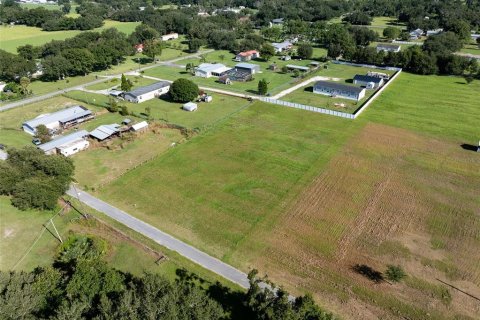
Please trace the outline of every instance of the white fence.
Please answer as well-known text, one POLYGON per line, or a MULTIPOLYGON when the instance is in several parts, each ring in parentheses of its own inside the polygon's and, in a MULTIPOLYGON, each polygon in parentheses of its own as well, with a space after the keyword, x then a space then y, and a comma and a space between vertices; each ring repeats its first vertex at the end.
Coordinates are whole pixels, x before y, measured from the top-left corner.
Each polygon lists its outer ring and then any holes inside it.
POLYGON ((387 81, 388 82, 384 85, 372 96, 354 113, 354 118, 358 117, 380 94, 399 76, 402 71, 402 69, 400 69, 387 81))
POLYGON ((293 108, 315 112, 320 113, 331 115, 348 119, 354 119, 358 117, 380 94, 397 78, 402 71, 402 69, 396 68, 397 72, 391 77, 387 83, 383 86, 373 95, 353 114, 326 109, 312 106, 305 105, 297 103, 265 97, 259 99, 265 102, 293 108))
POLYGON ((269 98, 262 98, 259 100, 266 102, 283 106, 299 109, 315 112, 320 113, 327 114, 344 118, 350 119, 354 119, 356 117, 352 114, 350 114, 327 109, 310 106, 291 102, 280 100, 269 98))

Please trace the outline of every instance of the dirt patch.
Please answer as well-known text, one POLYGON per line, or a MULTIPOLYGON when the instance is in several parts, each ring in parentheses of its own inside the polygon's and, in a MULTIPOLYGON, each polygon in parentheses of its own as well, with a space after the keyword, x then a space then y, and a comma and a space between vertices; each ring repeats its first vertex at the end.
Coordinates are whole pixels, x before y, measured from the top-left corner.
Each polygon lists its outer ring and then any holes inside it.
POLYGON ((375 284, 350 270, 353 264, 364 264, 383 272, 388 264, 399 264, 405 267, 408 273, 431 283, 437 283, 436 277, 449 278, 453 281, 462 281, 465 287, 478 289, 480 284, 480 200, 477 193, 480 188, 480 159, 473 153, 463 152, 456 144, 424 137, 405 130, 369 123, 359 135, 338 154, 327 167, 286 211, 279 224, 266 239, 269 248, 254 262, 275 276, 279 282, 288 283, 292 290, 309 290, 345 317, 353 319, 382 318, 399 319, 398 310, 402 310, 402 316, 417 318, 427 316, 442 318, 461 314, 475 317, 477 309, 471 301, 467 303, 464 297, 452 293, 451 305, 446 305, 436 296, 428 293, 432 286, 413 288, 402 285, 375 284), (397 255, 393 252, 379 255, 378 247, 396 242, 409 254, 397 255), (353 308, 352 300, 358 305, 353 308))

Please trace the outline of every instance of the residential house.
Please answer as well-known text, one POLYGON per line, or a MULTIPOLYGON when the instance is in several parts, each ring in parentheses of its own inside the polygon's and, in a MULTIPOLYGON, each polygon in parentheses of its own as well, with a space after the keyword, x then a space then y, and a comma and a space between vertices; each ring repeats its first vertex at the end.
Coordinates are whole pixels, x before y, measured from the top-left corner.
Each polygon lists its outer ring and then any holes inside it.
POLYGON ((178 39, 179 36, 178 33, 169 33, 171 34, 162 35, 161 38, 162 41, 167 41, 171 40, 178 39))
POLYGON ((379 43, 381 44, 377 44, 376 49, 377 52, 382 52, 380 51, 388 52, 392 52, 396 53, 400 52, 401 48, 401 46, 399 45, 387 44, 379 43))
POLYGON ((437 35, 443 32, 444 30, 442 28, 438 28, 438 29, 431 30, 427 30, 426 35, 429 36, 437 35))
POLYGON ((365 75, 358 75, 358 74, 354 76, 353 80, 354 84, 358 85, 363 86, 368 89, 372 89, 380 87, 384 84, 384 79, 380 77, 376 77, 365 75))
POLYGON ((195 76, 206 78, 208 78, 214 76, 219 76, 223 75, 226 71, 230 70, 231 68, 224 66, 226 65, 215 63, 214 64, 208 63, 201 63, 195 70, 195 76))
POLYGON ((419 39, 424 33, 424 31, 423 30, 418 28, 419 29, 414 30, 410 32, 410 39, 415 40, 419 39))
POLYGON ((89 147, 89 143, 86 139, 90 134, 85 130, 80 130, 65 136, 61 136, 53 140, 43 144, 39 145, 38 148, 45 152, 45 154, 51 155, 52 154, 61 154, 68 157, 69 156, 86 149, 89 147))
POLYGON ((254 74, 259 72, 260 70, 260 66, 255 64, 245 63, 239 63, 235 65, 235 69, 238 71, 245 71, 250 74, 254 74))
POLYGON ((341 98, 358 101, 365 97, 365 90, 364 88, 342 84, 334 82, 324 81, 318 81, 314 84, 313 91, 315 93, 335 97, 341 98))
POLYGON ((37 127, 41 125, 45 125, 50 132, 54 133, 61 129, 64 129, 83 122, 95 118, 92 112, 83 106, 77 105, 49 114, 45 114, 41 115, 34 119, 24 122, 22 125, 23 130, 31 135, 35 135, 37 127))
POLYGON ((142 53, 144 49, 144 44, 140 43, 141 44, 136 44, 134 47, 136 51, 136 53, 142 53))
POLYGON ((248 50, 250 51, 241 52, 235 56, 235 61, 240 62, 251 61, 249 60, 260 58, 260 53, 256 50, 248 50))
POLYGON ((149 100, 160 97, 162 95, 168 93, 170 87, 170 83, 166 81, 160 81, 147 86, 141 87, 133 90, 124 94, 124 99, 130 102, 136 103, 140 103, 149 100))
POLYGON ((293 45, 290 41, 286 40, 286 41, 279 43, 272 43, 272 45, 274 48, 276 53, 282 53, 282 52, 290 50, 293 46, 293 45))

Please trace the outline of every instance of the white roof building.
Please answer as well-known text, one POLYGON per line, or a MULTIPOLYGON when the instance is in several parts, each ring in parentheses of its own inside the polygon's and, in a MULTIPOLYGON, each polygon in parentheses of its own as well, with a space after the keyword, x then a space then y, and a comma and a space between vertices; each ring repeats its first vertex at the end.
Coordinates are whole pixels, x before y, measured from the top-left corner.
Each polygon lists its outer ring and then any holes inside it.
POLYGON ((148 127, 148 123, 145 121, 141 121, 143 122, 140 122, 136 124, 132 125, 131 129, 136 132, 146 129, 148 127))
POLYGON ((231 68, 224 66, 226 65, 221 64, 201 63, 195 70, 195 76, 203 77, 204 78, 208 78, 214 76, 220 76, 227 71, 231 70, 231 68))
POLYGON ((171 40, 178 39, 179 36, 178 33, 169 33, 171 34, 162 35, 161 38, 162 41, 166 41, 171 40))

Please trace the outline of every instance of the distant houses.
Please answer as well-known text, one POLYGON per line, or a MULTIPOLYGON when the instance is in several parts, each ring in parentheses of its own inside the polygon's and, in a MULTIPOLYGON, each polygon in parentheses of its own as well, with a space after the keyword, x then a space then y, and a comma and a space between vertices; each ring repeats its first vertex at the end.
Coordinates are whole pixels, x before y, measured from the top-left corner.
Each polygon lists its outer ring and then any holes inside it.
POLYGON ((328 96, 341 98, 358 101, 364 98, 366 90, 360 87, 347 85, 334 82, 326 81, 317 81, 313 87, 313 92, 317 94, 327 95, 328 96))
POLYGON ((161 36, 161 40, 163 41, 167 41, 172 40, 180 38, 179 37, 178 33, 168 33, 170 34, 163 35, 161 36))
POLYGON ((22 125, 23 130, 31 135, 35 135, 38 126, 43 125, 52 133, 62 130, 77 124, 95 118, 92 112, 83 106, 77 105, 49 114, 41 115, 34 119, 24 122, 22 125))
POLYGON ((419 39, 424 33, 424 31, 423 30, 418 28, 414 30, 409 33, 410 37, 410 39, 415 40, 419 39))
POLYGON ((236 55, 235 60, 235 61, 239 62, 243 62, 250 61, 250 60, 260 58, 260 53, 256 50, 248 50, 250 51, 241 52, 236 55))
POLYGON ((128 92, 124 94, 124 99, 130 102, 139 103, 156 98, 168 93, 170 87, 170 83, 166 81, 160 81, 147 86, 141 87, 128 92))
POLYGON ((397 53, 401 51, 401 47, 400 45, 388 44, 377 44, 376 49, 377 52, 382 52, 380 51, 389 52, 397 53))
POLYGON ((286 40, 286 41, 279 43, 272 43, 272 45, 274 48, 276 53, 281 53, 288 50, 292 49, 293 45, 290 41, 286 40))

